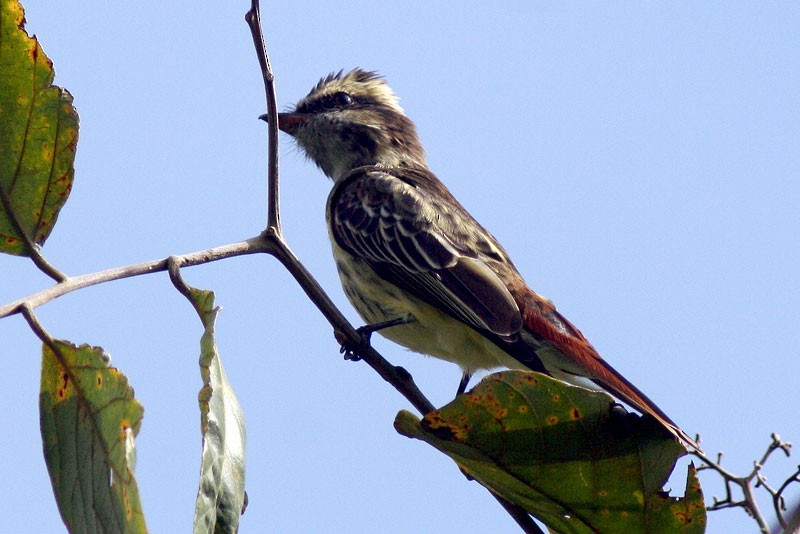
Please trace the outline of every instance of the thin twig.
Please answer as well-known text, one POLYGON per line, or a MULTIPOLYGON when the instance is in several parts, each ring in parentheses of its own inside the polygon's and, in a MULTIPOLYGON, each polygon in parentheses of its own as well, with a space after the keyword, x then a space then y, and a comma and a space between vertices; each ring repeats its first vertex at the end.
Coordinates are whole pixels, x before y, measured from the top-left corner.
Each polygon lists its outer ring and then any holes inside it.
MULTIPOLYGON (((36 316, 31 306, 25 304, 20 309, 20 313, 28 323, 30 328, 43 343, 49 347, 54 354, 60 357, 60 352, 52 337, 45 329, 36 316)), ((60 358, 62 364, 65 364, 63 356, 60 358)))
MULTIPOLYGON (((333 327, 337 340, 343 344, 358 345, 361 341, 361 336, 335 305, 277 232, 269 229, 262 236, 271 243, 271 253, 279 260, 295 279, 309 298, 333 327)), ((435 409, 433 405, 418 388, 410 374, 402 367, 392 365, 384 357, 369 345, 358 355, 385 380, 397 389, 423 415, 435 409)))
POLYGON ((781 450, 789 457, 791 444, 782 440, 775 432, 771 436, 772 441, 759 461, 754 462, 753 470, 745 476, 737 476, 721 466, 723 454, 719 453, 716 461, 712 461, 701 452, 693 450, 692 454, 701 459, 704 464, 698 469, 712 469, 721 475, 724 481, 726 496, 722 499, 714 498, 709 510, 718 510, 736 507, 741 507, 756 521, 762 533, 769 534, 769 529, 766 520, 760 510, 753 489, 763 487, 771 497, 778 522, 783 528, 787 528, 787 522, 783 515, 785 508, 783 494, 788 486, 795 481, 800 481, 800 468, 777 489, 769 486, 762 472, 763 467, 775 451, 781 450), (742 498, 738 500, 734 498, 732 486, 738 486, 742 494, 742 498))
POLYGON ((722 467, 721 463, 722 459, 722 454, 720 453, 716 462, 712 461, 702 452, 696 450, 691 453, 703 461, 705 465, 698 468, 699 470, 710 469, 718 472, 723 478, 725 482, 726 495, 725 499, 719 500, 714 496, 714 503, 708 510, 718 510, 735 507, 741 507, 757 522, 759 529, 762 534, 769 534, 769 529, 767 523, 760 511, 750 485, 751 481, 755 475, 754 473, 744 477, 739 477, 722 467), (739 486, 743 495, 743 499, 738 501, 734 500, 731 488, 731 484, 739 486))
POLYGON ((787 509, 784 497, 783 496, 786 489, 793 483, 800 482, 800 465, 792 475, 786 479, 773 495, 774 506, 780 523, 783 528, 788 530, 789 526, 789 522, 785 519, 783 514, 787 509))
POLYGON ((774 451, 781 449, 788 458, 791 453, 791 443, 783 441, 778 434, 774 433, 771 436, 773 441, 770 445, 760 461, 756 465, 756 482, 755 487, 763 487, 770 495, 773 502, 773 506, 778 522, 782 528, 787 529, 788 525, 783 513, 786 509, 783 493, 789 485, 798 480, 798 473, 800 473, 800 468, 783 482, 779 488, 775 489, 768 484, 766 476, 763 475, 762 469, 768 459, 774 451))
POLYGON ((245 19, 250 29, 259 62, 264 84, 266 100, 268 132, 268 207, 267 228, 274 228, 277 233, 281 235, 280 212, 279 206, 280 200, 279 190, 278 127, 277 100, 274 79, 263 36, 259 5, 258 0, 253 0, 250 9, 245 15, 245 19))
POLYGON ((800 501, 797 501, 789 513, 786 521, 786 525, 783 529, 784 534, 800 532, 800 501))
MULTIPOLYGON (((0 319, 21 312, 21 308, 25 305, 34 308, 78 289, 117 280, 166 270, 168 259, 164 258, 105 270, 69 278, 53 286, 5 305, 0 306, 0 319)), ((269 251, 269 246, 262 237, 258 236, 247 240, 178 256, 183 266, 192 266, 212 262, 231 257, 269 251)))

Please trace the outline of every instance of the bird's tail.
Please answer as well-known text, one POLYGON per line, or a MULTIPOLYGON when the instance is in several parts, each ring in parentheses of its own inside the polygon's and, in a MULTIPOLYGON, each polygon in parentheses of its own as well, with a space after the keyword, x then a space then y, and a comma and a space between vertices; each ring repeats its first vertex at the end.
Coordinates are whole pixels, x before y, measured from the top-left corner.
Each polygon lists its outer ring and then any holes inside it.
POLYGON ((561 357, 557 361, 535 358, 525 358, 520 354, 511 353, 523 363, 535 370, 544 370, 551 374, 562 375, 569 375, 586 378, 619 399, 636 409, 653 417, 681 442, 701 452, 699 444, 684 431, 641 391, 604 360, 579 330, 558 312, 550 301, 527 289, 524 295, 515 295, 523 316, 523 338, 528 337, 538 348, 549 347, 555 348, 561 357), (536 360, 528 362, 523 360, 536 360))

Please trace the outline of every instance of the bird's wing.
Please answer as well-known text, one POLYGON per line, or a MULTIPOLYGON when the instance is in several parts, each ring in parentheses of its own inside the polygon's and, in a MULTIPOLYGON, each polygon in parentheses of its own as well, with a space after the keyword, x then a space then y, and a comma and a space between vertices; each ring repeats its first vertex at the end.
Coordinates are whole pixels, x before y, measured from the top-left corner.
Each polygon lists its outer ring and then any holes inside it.
POLYGON ((510 336, 519 331, 522 321, 519 309, 504 283, 479 255, 484 250, 502 260, 505 254, 491 235, 483 230, 427 170, 387 169, 368 167, 359 169, 339 181, 332 191, 328 206, 329 223, 332 234, 338 245, 355 257, 368 262, 381 277, 475 328, 503 336, 510 336), (433 195, 429 187, 437 187, 442 189, 433 195))
POLYGON ((475 221, 430 172, 425 170, 365 167, 353 171, 335 185, 328 202, 328 216, 332 234, 338 245, 354 256, 368 262, 376 272, 388 281, 494 338, 512 356, 532 369, 584 377, 641 411, 652 415, 677 437, 698 449, 698 445, 643 393, 606 362, 577 328, 558 312, 551 302, 532 291, 525 283, 495 239, 475 221), (554 347, 561 356, 558 361, 545 363, 537 352, 554 347), (523 336, 512 336, 522 330, 523 336))

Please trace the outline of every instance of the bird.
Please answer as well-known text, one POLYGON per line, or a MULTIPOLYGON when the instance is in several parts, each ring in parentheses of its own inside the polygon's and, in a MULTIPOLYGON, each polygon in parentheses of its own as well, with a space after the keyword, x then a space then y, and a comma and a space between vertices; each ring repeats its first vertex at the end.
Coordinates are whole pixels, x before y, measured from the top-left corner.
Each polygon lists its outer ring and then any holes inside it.
POLYGON ((632 407, 653 417, 681 443, 700 450, 698 444, 649 398, 604 360, 582 333, 556 309, 552 302, 531 289, 496 238, 473 218, 430 169, 416 127, 400 106, 398 98, 380 73, 358 68, 326 74, 292 109, 278 114, 278 128, 291 136, 304 154, 334 182, 326 203, 326 219, 336 267, 346 296, 366 323, 366 327, 413 351, 458 364, 463 372, 458 392, 464 391, 473 372, 501 367, 536 371, 567 382, 603 389, 632 407))

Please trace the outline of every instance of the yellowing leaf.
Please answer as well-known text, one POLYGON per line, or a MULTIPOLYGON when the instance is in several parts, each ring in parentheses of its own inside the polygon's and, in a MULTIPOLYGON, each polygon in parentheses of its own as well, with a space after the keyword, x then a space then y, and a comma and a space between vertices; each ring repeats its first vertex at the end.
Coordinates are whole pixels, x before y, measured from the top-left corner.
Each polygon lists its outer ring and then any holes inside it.
POLYGON ((146 530, 133 471, 135 460, 134 439, 140 428, 144 408, 133 398, 133 391, 124 375, 109 365, 109 359, 101 349, 86 345, 76 346, 64 341, 55 341, 53 347, 44 344, 40 396, 40 422, 46 462, 60 513, 70 532, 138 533, 146 530))
POLYGON ((17 0, 0 0, 0 251, 18 255, 30 255, 28 242, 42 244, 50 233, 60 210, 66 201, 72 186, 74 174, 73 164, 78 135, 78 116, 68 91, 52 85, 55 70, 36 39, 28 36, 24 29, 24 12, 17 0))
POLYGON ((451 457, 465 473, 496 493, 525 509, 555 532, 702 533, 705 527, 705 512, 701 491, 691 470, 686 496, 678 499, 662 491, 677 459, 685 453, 681 446, 655 422, 647 418, 637 419, 633 428, 629 428, 630 419, 614 418, 610 409, 614 402, 607 394, 569 385, 537 373, 508 371, 488 376, 469 393, 458 397, 448 405, 425 416, 421 421, 408 412, 399 412, 394 425, 401 434, 425 441, 451 457))

